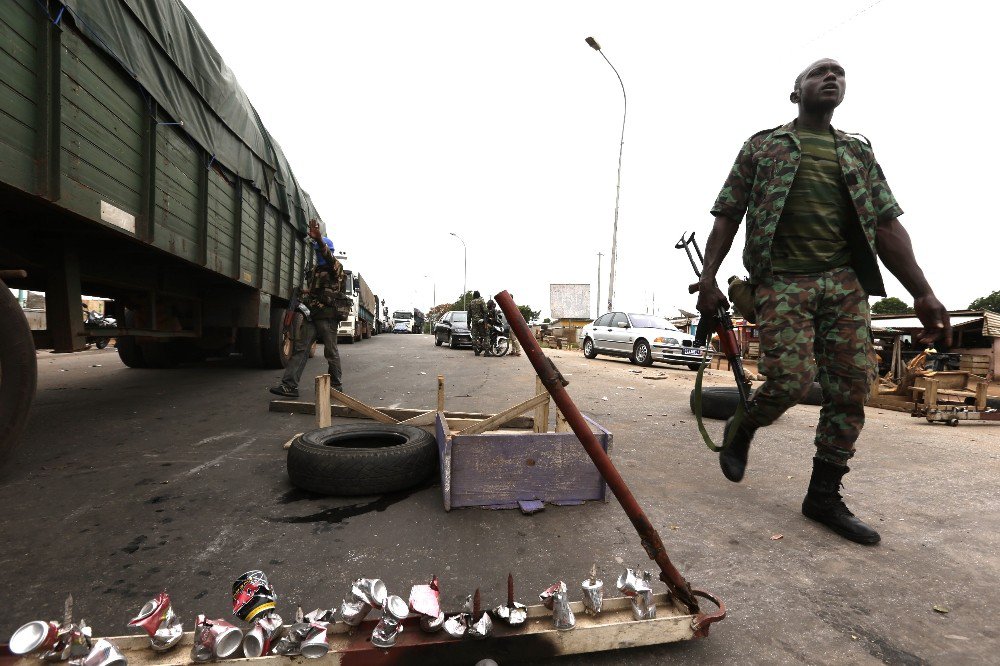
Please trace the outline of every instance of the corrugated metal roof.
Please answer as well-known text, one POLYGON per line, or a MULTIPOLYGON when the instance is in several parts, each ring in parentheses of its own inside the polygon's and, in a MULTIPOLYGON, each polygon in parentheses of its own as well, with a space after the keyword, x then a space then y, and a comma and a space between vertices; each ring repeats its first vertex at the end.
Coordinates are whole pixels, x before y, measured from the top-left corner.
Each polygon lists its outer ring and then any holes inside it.
MULTIPOLYGON (((918 317, 911 316, 888 319, 876 319, 872 321, 872 327, 874 331, 895 330, 924 329, 918 317)), ((949 317, 952 327, 968 324, 979 321, 983 321, 984 317, 980 315, 957 315, 949 317)), ((995 333, 983 333, 989 335, 1000 335, 1000 330, 995 333)), ((996 323, 999 330, 1000 328, 1000 317, 996 323)))

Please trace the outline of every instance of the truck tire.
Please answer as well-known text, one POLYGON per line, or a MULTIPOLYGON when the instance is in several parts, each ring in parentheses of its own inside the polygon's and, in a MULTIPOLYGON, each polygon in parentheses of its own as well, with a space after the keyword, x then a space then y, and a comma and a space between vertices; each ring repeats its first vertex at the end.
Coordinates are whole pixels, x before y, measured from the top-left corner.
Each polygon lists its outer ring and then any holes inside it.
POLYGON ((292 484, 301 489, 322 494, 342 496, 375 495, 406 489, 425 481, 438 467, 437 445, 433 437, 423 430, 412 426, 368 423, 338 425, 311 431, 294 440, 287 453, 287 471, 292 484))
MULTIPOLYGON (((116 349, 120 359, 125 366, 135 369, 148 367, 142 354, 142 351, 136 341, 134 336, 129 335, 116 338, 116 349)), ((127 329, 134 326, 134 316, 132 312, 126 311, 122 320, 125 328, 127 329)))
POLYGON ((272 308, 270 312, 270 325, 268 329, 259 329, 260 357, 260 363, 259 367, 271 369, 283 369, 288 363, 292 353, 292 345, 286 343, 284 322, 285 308, 272 308))
POLYGON ((35 394, 37 381, 37 370, 35 346, 30 328, 18 301, 4 283, 0 281, 0 328, 0 470, 11 459, 18 443, 19 436, 27 420, 29 410, 35 394))

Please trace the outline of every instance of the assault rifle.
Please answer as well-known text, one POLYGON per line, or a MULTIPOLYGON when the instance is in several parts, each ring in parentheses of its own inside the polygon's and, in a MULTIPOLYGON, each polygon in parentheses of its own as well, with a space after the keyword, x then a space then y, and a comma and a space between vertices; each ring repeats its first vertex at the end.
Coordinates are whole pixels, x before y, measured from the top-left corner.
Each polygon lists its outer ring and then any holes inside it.
MULTIPOLYGON (((714 331, 718 336, 721 350, 725 355, 736 380, 741 409, 737 409, 737 419, 741 418, 749 410, 750 386, 745 375, 739 348, 732 319, 726 307, 720 305, 714 314, 715 324, 714 331)), ((704 265, 704 258, 695 237, 695 233, 691 232, 686 239, 684 233, 674 247, 685 251, 695 273, 700 279, 704 265)), ((695 392, 696 415, 700 431, 707 445, 714 451, 718 451, 722 448, 715 445, 708 436, 702 422, 701 409, 701 390, 702 378, 707 359, 707 352, 696 379, 695 392)), ((694 344, 700 347, 709 344, 709 334, 713 331, 707 326, 698 325, 696 332, 694 344)), ((700 289, 697 282, 689 286, 689 293, 695 293, 700 289)))

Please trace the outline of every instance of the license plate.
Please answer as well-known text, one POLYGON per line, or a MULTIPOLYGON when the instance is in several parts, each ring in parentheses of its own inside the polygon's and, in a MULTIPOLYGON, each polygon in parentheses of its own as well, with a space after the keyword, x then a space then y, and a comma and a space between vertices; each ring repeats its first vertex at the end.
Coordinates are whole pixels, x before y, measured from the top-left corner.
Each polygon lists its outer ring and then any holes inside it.
POLYGON ((682 355, 695 356, 702 356, 702 351, 698 349, 694 348, 682 348, 682 355))

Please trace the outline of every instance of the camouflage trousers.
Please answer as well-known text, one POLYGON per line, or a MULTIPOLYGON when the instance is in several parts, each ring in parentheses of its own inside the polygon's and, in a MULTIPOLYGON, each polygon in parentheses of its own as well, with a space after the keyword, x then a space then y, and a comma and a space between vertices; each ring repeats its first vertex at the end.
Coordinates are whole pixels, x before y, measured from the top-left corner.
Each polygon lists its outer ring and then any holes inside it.
POLYGON ((756 392, 748 417, 757 424, 766 427, 803 398, 816 377, 822 387, 823 400, 815 437, 817 457, 842 466, 854 455, 855 443, 864 425, 864 406, 875 377, 875 356, 870 330, 870 315, 867 296, 852 268, 841 268, 816 275, 774 275, 757 285, 755 299, 761 350, 760 371, 768 379, 756 392))
POLYGON ((487 347, 487 334, 485 324, 480 321, 476 321, 471 324, 470 328, 470 332, 472 340, 473 351, 484 351, 487 347))

